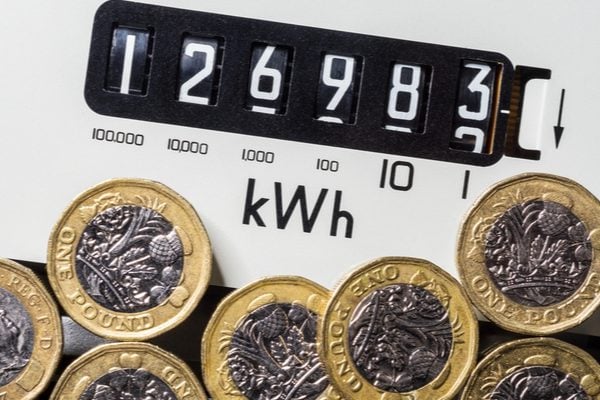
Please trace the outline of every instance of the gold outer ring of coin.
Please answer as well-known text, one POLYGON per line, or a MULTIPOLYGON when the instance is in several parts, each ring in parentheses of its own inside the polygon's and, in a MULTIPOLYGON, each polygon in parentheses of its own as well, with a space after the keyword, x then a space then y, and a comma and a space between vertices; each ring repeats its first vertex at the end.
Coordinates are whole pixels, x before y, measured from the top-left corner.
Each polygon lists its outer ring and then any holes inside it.
POLYGON ((150 180, 119 178, 102 182, 79 195, 66 210, 54 227, 49 240, 47 268, 50 283, 60 303, 68 314, 77 322, 90 331, 106 338, 128 341, 139 341, 149 339, 173 328, 185 320, 198 304, 208 285, 211 273, 212 255, 208 236, 200 219, 191 205, 182 197, 164 185, 150 180), (130 205, 146 207, 157 212, 173 225, 182 243, 183 267, 178 285, 166 300, 155 307, 139 312, 124 312, 114 311, 104 307, 94 300, 84 289, 79 280, 76 270, 76 257, 78 244, 84 230, 92 219, 102 211, 116 205, 130 205))
MULTIPOLYGON (((240 324, 251 312, 269 304, 284 303, 290 304, 299 302, 308 310, 316 314, 318 318, 322 318, 325 305, 329 296, 329 291, 316 283, 302 277, 290 276, 275 276, 261 279, 236 290, 221 301, 211 318, 208 324, 202 339, 202 363, 203 379, 208 391, 214 400, 237 400, 245 398, 231 377, 227 359, 233 334, 240 324)), ((340 399, 330 386, 318 399, 340 399)))
POLYGON ((600 245, 600 202, 588 191, 576 182, 562 177, 546 174, 533 174, 529 173, 515 176, 495 185, 480 197, 467 214, 460 229, 457 251, 457 266, 460 277, 473 304, 486 317, 504 329, 523 334, 534 335, 546 335, 556 333, 578 325, 590 316, 600 303, 600 245), (519 304, 503 294, 492 280, 485 264, 485 255, 486 237, 495 221, 510 208, 529 200, 546 200, 558 203, 570 210, 587 228, 593 249, 593 256, 588 275, 578 290, 565 300, 550 306, 534 307, 519 304))
POLYGON ((176 396, 177 400, 207 400, 206 394, 192 371, 182 360, 154 345, 136 342, 123 342, 101 345, 91 350, 79 357, 68 366, 61 375, 51 395, 50 400, 80 399, 89 386, 107 374, 125 370, 150 373, 161 380, 176 396))
MULTIPOLYGON (((19 301, 28 315, 33 329, 33 343, 31 355, 21 371, 10 381, 0 388, 0 398, 8 400, 22 400, 33 399, 45 388, 55 371, 61 356, 62 346, 62 329, 60 317, 55 303, 43 284, 28 268, 9 260, 0 259, 0 287, 11 294, 19 301)), ((9 319, 16 310, 4 310, 9 319)), ((9 339, 5 337, 1 338, 5 341, 9 339)))
POLYGON ((547 367, 556 369, 564 373, 582 387, 591 398, 598 399, 600 392, 600 366, 594 358, 584 351, 574 346, 559 340, 551 338, 527 338, 513 341, 499 345, 492 349, 487 354, 478 364, 469 379, 461 396, 461 400, 474 400, 489 399, 503 378, 520 369, 528 367, 547 367))
POLYGON ((334 387, 339 390, 344 398, 356 400, 403 400, 407 399, 420 400, 437 400, 452 399, 462 387, 475 363, 477 355, 479 336, 477 319, 463 289, 454 278, 440 268, 425 260, 405 257, 384 257, 369 262, 359 267, 344 278, 334 291, 327 306, 320 331, 320 352, 325 359, 325 365, 334 387), (366 379, 357 368, 352 358, 349 330, 350 322, 359 303, 374 291, 395 284, 408 284, 420 287, 431 293, 445 306, 452 329, 453 343, 449 357, 441 372, 429 383, 413 391, 397 393, 383 390, 375 386, 366 379))

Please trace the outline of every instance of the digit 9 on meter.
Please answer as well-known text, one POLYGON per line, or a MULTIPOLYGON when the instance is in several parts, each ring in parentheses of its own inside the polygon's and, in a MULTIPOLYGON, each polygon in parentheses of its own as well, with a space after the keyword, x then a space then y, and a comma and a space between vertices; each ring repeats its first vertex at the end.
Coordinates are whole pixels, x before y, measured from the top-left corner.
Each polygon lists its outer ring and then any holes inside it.
POLYGON ((316 107, 315 118, 320 121, 335 123, 340 123, 353 124, 355 121, 358 95, 360 84, 360 78, 362 67, 362 57, 354 56, 346 56, 328 53, 324 53, 322 58, 321 69, 316 101, 316 107))
POLYGON ((179 89, 178 100, 181 102, 203 105, 215 105, 217 100, 217 94, 219 86, 220 72, 222 67, 223 39, 199 36, 185 35, 182 43, 181 50, 179 76, 179 89))

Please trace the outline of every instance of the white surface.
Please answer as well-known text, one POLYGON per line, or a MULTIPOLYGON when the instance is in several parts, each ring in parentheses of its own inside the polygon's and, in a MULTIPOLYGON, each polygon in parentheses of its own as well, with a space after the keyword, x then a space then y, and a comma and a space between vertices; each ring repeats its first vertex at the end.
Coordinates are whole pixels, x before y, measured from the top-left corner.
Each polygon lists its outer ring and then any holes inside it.
POLYGON ((356 264, 378 256, 401 255, 426 258, 455 274, 455 240, 462 217, 478 195, 496 181, 521 172, 540 171, 562 175, 576 180, 600 196, 600 183, 596 170, 600 153, 596 120, 600 104, 600 36, 598 28, 600 4, 591 1, 443 0, 383 0, 376 2, 343 0, 288 2, 276 0, 237 1, 195 0, 151 1, 156 4, 339 30, 501 52, 515 64, 551 68, 552 80, 533 84, 525 104, 523 145, 540 148, 543 157, 539 162, 504 157, 495 166, 483 168, 284 141, 101 116, 88 109, 83 94, 93 16, 101 0, 24 0, 4 4, 0 16, 0 185, 2 192, 0 199, 0 256, 44 262, 49 232, 63 210, 76 195, 93 184, 115 176, 142 177, 161 181, 185 196, 198 209, 211 237, 216 262, 213 284, 237 287, 265 275, 298 273, 330 287, 356 264), (284 231, 275 226, 274 182, 282 182, 284 201, 288 202, 297 185, 305 185, 311 207, 323 188, 330 189, 312 233, 303 233, 297 213, 284 231), (415 167, 413 190, 406 192, 378 188, 383 159, 410 161, 415 167), (241 224, 248 179, 256 179, 255 197, 271 198, 260 211, 268 227, 241 224), (351 240, 343 237, 344 222, 340 222, 340 236, 329 236, 334 197, 336 190, 342 191, 342 209, 352 212, 355 228, 351 240), (144 134, 145 146, 139 147, 91 140, 93 127, 144 134), (207 143, 210 149, 206 156, 166 150, 169 137, 207 143), (240 160, 243 148, 274 152, 276 161, 268 165, 240 160), (565 130, 560 148, 555 150, 553 128, 557 121, 561 88, 566 89, 563 123, 565 130), (320 171, 315 168, 318 158, 339 161, 339 172, 320 171), (472 170, 468 199, 461 199, 464 169, 472 170))

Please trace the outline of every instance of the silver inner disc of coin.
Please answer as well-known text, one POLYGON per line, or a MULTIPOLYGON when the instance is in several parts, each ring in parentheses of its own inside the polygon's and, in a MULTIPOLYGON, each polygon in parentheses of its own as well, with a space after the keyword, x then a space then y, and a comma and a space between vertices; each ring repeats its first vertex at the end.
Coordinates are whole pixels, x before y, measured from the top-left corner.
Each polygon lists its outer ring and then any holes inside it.
POLYGON ((352 314, 349 329, 349 336, 352 360, 364 378, 376 387, 386 391, 399 393, 416 390, 424 386, 437 377, 447 363, 453 345, 452 330, 447 311, 438 299, 426 289, 413 285, 399 283, 375 290, 361 301, 352 314))
POLYGON ((99 304, 108 309, 121 312, 142 312, 157 306, 167 299, 179 283, 183 267, 183 245, 172 224, 156 211, 148 208, 131 205, 123 205, 109 208, 95 216, 86 227, 78 244, 76 260, 76 269, 78 278, 85 291, 99 304))
POLYGON ((538 366, 532 366, 519 369, 505 377, 494 390, 490 400, 591 400, 591 398, 577 382, 563 372, 554 368, 538 366))
POLYGON ((22 304, 13 294, 0 287, 0 386, 3 386, 11 382, 27 365, 31 357, 34 345, 34 330, 30 316, 22 304))
POLYGON ((581 286, 585 280, 589 271, 593 254, 588 232, 584 224, 567 208, 561 204, 549 201, 536 200, 515 205, 498 218, 487 234, 485 248, 486 267, 492 280, 499 290, 512 300, 522 305, 533 307, 540 307, 554 305, 572 296, 581 286))
POLYGON ((231 378, 247 399, 291 400, 314 400, 328 387, 329 382, 316 350, 316 332, 317 316, 301 304, 277 303, 265 305, 249 313, 234 332, 226 358, 231 378))
POLYGON ((143 369, 120 369, 103 375, 90 384, 80 396, 78 400, 174 400, 178 400, 176 395, 165 382, 153 374, 143 369))

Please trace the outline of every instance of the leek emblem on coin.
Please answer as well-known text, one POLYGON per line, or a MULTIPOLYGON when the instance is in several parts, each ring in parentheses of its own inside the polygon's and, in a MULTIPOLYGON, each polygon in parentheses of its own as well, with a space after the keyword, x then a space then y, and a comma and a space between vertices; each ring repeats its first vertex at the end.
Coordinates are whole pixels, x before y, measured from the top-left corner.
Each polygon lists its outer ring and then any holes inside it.
POLYGON ((186 201, 164 186, 150 181, 121 179, 106 182, 81 195, 66 212, 55 228, 51 238, 48 267, 51 283, 64 307, 75 320, 90 330, 105 337, 124 340, 139 340, 155 336, 182 321, 198 302, 206 287, 210 276, 211 255, 207 236, 201 223, 191 206, 186 201))
POLYGON ((598 231, 600 203, 587 191, 572 181, 547 175, 522 175, 497 185, 481 198, 468 215, 459 238, 458 267, 470 297, 480 310, 490 319, 506 329, 528 334, 548 334, 569 328, 579 323, 591 313, 598 303, 594 296, 600 289, 599 263, 595 252, 600 246, 598 231))
POLYGON ((320 333, 323 344, 320 350, 334 385, 347 399, 451 399, 459 390, 476 358, 478 339, 477 322, 464 293, 456 281, 441 269, 424 260, 391 257, 375 260, 362 266, 345 278, 335 291, 328 303, 320 333))
POLYGON ((600 392, 600 366, 590 355, 571 345, 551 338, 538 338, 518 340, 501 345, 494 349, 479 363, 468 382, 463 393, 462 400, 546 400, 595 400, 600 392))
POLYGON ((62 348, 62 332, 60 320, 56 306, 42 284, 32 272, 20 265, 8 260, 0 260, 0 399, 34 399, 45 387, 58 363, 62 348))
POLYGON ((328 388, 329 382, 316 350, 316 328, 328 295, 325 289, 305 279, 293 277, 278 277, 265 279, 240 289, 228 296, 219 306, 208 326, 203 339, 203 352, 202 359, 204 378, 209 391, 215 399, 229 399, 318 400, 328 388))
POLYGON ((205 400, 206 396, 192 371, 179 359, 155 346, 143 343, 116 343, 98 347, 83 355, 72 363, 61 376, 52 394, 52 399, 95 400, 186 400, 190 399, 199 400, 205 400))

